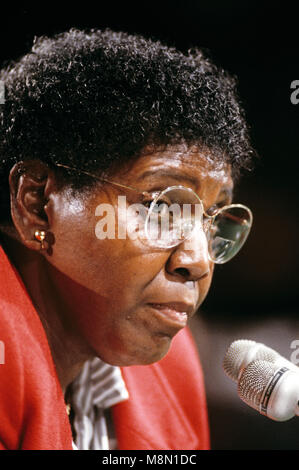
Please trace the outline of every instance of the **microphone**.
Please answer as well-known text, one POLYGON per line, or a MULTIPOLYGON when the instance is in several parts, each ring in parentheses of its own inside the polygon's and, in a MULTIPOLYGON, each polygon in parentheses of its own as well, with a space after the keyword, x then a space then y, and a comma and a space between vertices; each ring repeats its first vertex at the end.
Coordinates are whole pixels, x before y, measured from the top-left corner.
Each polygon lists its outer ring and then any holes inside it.
POLYGON ((299 374, 299 367, 292 363, 282 356, 276 351, 262 343, 258 343, 251 340, 241 339, 233 342, 228 349, 223 360, 223 367, 226 375, 236 382, 238 382, 238 379, 244 368, 252 361, 261 360, 269 362, 281 367, 285 367, 299 374))
POLYGON ((231 379, 238 383, 238 395, 245 403, 255 409, 262 414, 276 421, 285 421, 290 419, 296 415, 299 416, 299 368, 272 349, 260 343, 248 340, 237 340, 231 344, 224 358, 223 364, 224 370, 231 379))

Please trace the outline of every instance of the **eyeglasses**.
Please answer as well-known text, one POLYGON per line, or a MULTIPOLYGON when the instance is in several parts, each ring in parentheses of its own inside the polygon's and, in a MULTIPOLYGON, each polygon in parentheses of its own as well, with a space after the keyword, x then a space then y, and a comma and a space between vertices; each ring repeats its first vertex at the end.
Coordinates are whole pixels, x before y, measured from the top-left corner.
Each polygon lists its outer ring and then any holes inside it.
POLYGON ((148 243, 155 247, 168 249, 174 247, 187 240, 191 237, 195 229, 203 230, 206 235, 209 259, 216 264, 223 264, 229 261, 240 251, 248 236, 252 225, 253 217, 249 208, 241 204, 232 204, 223 206, 210 215, 205 212, 202 201, 192 189, 181 185, 168 187, 161 191, 151 193, 97 176, 86 171, 77 169, 66 165, 56 163, 56 166, 77 172, 124 189, 134 191, 143 196, 144 234, 148 243))

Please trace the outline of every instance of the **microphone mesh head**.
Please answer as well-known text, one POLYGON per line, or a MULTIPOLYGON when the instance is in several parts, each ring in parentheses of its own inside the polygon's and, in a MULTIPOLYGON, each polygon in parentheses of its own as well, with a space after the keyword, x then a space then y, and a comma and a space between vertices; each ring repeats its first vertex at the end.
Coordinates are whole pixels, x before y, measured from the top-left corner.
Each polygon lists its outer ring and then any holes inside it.
POLYGON ((254 341, 243 339, 245 340, 237 340, 232 343, 228 349, 225 355, 223 363, 223 367, 226 374, 233 380, 237 382, 240 368, 246 354, 248 350, 257 343, 254 341))
POLYGON ((245 403, 259 411, 262 398, 264 391, 267 385, 277 370, 277 368, 275 365, 263 360, 259 360, 250 363, 247 367, 243 370, 238 383, 238 393, 240 397, 245 403))
POLYGON ((256 343, 255 341, 247 340, 237 340, 232 343, 227 352, 224 358, 223 365, 224 371, 230 378, 236 382, 238 381, 239 372, 245 357, 249 350, 254 346, 258 346, 251 361, 261 360, 266 361, 273 363, 280 358, 279 353, 261 343, 256 343))

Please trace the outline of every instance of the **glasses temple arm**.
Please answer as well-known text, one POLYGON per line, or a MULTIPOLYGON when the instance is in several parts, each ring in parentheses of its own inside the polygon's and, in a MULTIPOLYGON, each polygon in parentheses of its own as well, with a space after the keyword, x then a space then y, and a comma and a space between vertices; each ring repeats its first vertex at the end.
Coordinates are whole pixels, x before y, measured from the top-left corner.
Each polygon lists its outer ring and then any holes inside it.
POLYGON ((78 173, 82 173, 86 175, 96 179, 122 188, 129 189, 144 195, 149 195, 149 193, 145 192, 133 187, 125 185, 122 184, 117 182, 111 181, 103 177, 100 177, 84 170, 80 170, 63 164, 56 163, 55 165, 59 167, 60 167, 74 171, 77 171, 78 173))

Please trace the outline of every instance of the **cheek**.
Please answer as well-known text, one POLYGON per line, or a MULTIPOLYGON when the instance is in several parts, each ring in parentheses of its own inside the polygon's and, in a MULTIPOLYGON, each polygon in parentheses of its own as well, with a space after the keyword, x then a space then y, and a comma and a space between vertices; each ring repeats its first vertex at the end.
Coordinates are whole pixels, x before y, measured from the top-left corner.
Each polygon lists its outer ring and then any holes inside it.
POLYGON ((132 302, 135 296, 142 291, 142 286, 150 281, 161 269, 166 259, 163 253, 153 253, 151 248, 146 246, 137 240, 112 238, 100 239, 96 236, 97 225, 98 219, 93 211, 82 210, 72 211, 72 206, 66 210, 65 201, 63 211, 56 210, 51 225, 53 236, 52 254, 48 258, 49 262, 71 279, 93 291, 93 292, 124 300, 127 296, 127 302, 132 302))
POLYGON ((197 307, 198 309, 207 296, 212 282, 214 271, 214 263, 210 261, 210 267, 209 274, 203 279, 199 281, 199 287, 198 289, 200 294, 199 295, 198 303, 197 307))
POLYGON ((47 258, 49 262, 64 274, 79 283, 87 286, 89 279, 95 272, 95 267, 99 265, 100 259, 98 258, 100 253, 98 249, 97 241, 94 230, 94 216, 86 210, 86 206, 81 202, 71 200, 69 203, 57 197, 52 203, 51 222, 49 233, 50 233, 50 249, 47 253, 47 258))

